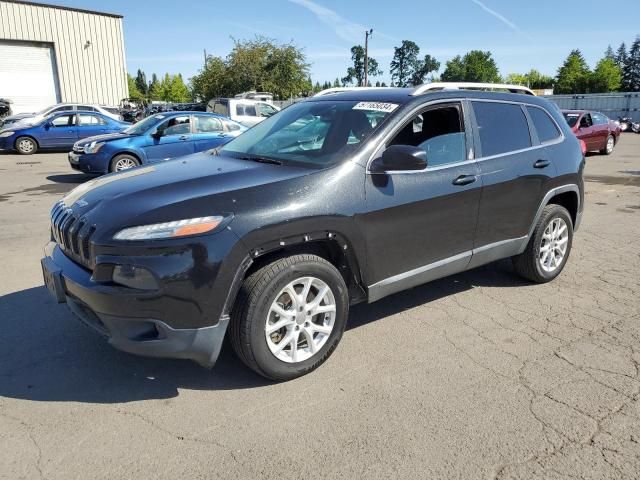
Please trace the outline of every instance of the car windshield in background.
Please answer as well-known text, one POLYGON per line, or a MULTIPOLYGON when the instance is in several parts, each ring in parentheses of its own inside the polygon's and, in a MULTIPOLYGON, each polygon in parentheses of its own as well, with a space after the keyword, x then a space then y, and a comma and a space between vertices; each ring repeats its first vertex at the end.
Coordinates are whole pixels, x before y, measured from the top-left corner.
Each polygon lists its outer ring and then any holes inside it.
POLYGON ((223 147, 224 153, 239 158, 271 159, 287 164, 296 164, 321 168, 339 162, 347 155, 356 151, 360 146, 399 105, 390 103, 346 101, 321 101, 317 102, 301 102, 293 105, 255 126, 223 147))
POLYGON ((566 113, 566 112, 562 114, 570 127, 574 127, 576 124, 579 118, 580 114, 576 113, 566 113))
POLYGON ((142 135, 147 132, 147 130, 158 122, 167 117, 164 115, 159 115, 161 114, 148 117, 138 122, 124 130, 123 133, 133 135, 142 135))

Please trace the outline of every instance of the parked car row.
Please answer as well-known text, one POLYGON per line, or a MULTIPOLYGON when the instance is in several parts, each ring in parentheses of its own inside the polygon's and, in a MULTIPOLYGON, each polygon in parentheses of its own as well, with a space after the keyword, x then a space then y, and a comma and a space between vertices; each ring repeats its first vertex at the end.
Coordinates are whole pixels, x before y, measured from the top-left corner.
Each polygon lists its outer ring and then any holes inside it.
POLYGON ((0 129, 8 125, 22 121, 28 121, 34 125, 48 116, 55 113, 70 111, 75 111, 96 112, 100 114, 111 118, 117 121, 123 120, 117 107, 113 107, 98 105, 94 105, 74 103, 62 103, 49 106, 37 112, 15 114, 6 117, 0 121, 0 129))

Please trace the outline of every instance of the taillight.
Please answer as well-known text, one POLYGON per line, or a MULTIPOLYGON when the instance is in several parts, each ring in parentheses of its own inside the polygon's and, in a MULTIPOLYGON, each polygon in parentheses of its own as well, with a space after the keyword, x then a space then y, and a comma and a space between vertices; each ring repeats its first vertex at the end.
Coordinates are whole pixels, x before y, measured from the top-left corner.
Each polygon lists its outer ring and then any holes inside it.
POLYGON ((587 151, 586 144, 583 140, 579 139, 580 144, 583 155, 587 155, 586 154, 587 151))

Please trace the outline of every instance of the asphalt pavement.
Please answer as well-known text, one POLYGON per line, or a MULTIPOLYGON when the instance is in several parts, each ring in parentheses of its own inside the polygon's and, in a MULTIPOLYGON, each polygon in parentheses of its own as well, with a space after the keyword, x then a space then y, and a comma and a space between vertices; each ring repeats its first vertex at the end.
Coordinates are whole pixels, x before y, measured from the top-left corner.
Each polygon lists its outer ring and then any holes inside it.
POLYGON ((0 479, 105 479, 314 478, 541 479, 637 479, 640 475, 640 135, 624 134, 612 156, 589 155, 586 170, 586 211, 564 274, 548 285, 531 285, 515 276, 509 261, 503 261, 400 293, 373 304, 354 306, 342 344, 324 366, 306 377, 275 385, 247 370, 226 345, 217 366, 209 371, 187 361, 142 358, 116 351, 72 316, 65 306, 55 304, 44 289, 39 261, 48 238, 48 210, 61 195, 89 178, 69 170, 65 153, 44 153, 31 156, 0 154, 0 479))

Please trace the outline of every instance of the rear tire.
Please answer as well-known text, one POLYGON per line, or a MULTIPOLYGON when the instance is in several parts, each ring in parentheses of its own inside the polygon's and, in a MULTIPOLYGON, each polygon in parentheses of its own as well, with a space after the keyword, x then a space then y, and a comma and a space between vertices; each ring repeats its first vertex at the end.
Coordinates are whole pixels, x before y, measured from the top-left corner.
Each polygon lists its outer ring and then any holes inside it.
POLYGON ((615 139, 612 135, 608 135, 606 143, 604 149, 600 150, 600 153, 605 155, 609 155, 614 152, 615 146, 615 139))
POLYGON ((320 257, 308 254, 299 254, 277 260, 263 267, 252 274, 243 282, 232 312, 229 334, 233 348, 239 358, 250 368, 259 374, 271 380, 286 381, 309 373, 326 361, 338 345, 346 325, 349 307, 348 291, 342 275, 333 265, 320 257))
POLYGON ((120 154, 113 158, 109 166, 109 173, 117 172, 125 170, 139 166, 140 162, 137 158, 130 154, 120 154))
POLYGON ((563 206, 551 204, 545 207, 538 221, 525 250, 522 254, 512 257, 512 261, 516 272, 522 277, 535 283, 546 283, 557 277, 563 269, 568 259, 572 247, 573 225, 570 214, 563 206))
POLYGON ((20 154, 25 155, 35 154, 38 149, 38 144, 33 138, 29 137, 18 137, 15 142, 15 147, 16 151, 20 154))

